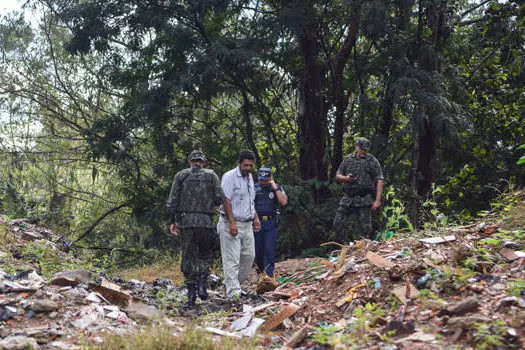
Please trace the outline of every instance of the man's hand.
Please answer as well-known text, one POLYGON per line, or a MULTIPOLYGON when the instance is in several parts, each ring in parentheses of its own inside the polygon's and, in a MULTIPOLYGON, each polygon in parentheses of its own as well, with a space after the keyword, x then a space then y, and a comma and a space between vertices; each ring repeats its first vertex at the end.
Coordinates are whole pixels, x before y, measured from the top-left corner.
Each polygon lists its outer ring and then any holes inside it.
POLYGON ((277 186, 273 178, 273 175, 270 175, 269 183, 271 187, 275 190, 277 190, 278 187, 277 186))
POLYGON ((354 175, 350 174, 346 176, 346 182, 348 183, 355 182, 357 179, 354 175))
POLYGON ((171 224, 170 227, 170 231, 173 235, 178 236, 179 234, 179 228, 177 224, 171 224))
POLYGON ((234 237, 238 234, 238 228, 234 220, 231 220, 229 223, 229 230, 230 234, 234 237))
POLYGON ((256 216, 254 220, 254 225, 253 223, 254 228, 254 232, 259 232, 261 228, 261 224, 259 218, 256 216))
POLYGON ((380 200, 375 200, 372 205, 371 209, 373 210, 371 211, 374 211, 379 208, 381 204, 380 200))

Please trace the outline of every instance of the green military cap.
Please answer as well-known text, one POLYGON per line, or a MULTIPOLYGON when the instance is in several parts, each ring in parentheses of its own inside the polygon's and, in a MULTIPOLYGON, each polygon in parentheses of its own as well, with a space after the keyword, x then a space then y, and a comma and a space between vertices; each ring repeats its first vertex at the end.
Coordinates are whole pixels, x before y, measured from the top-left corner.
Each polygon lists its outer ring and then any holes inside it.
POLYGON ((370 141, 367 139, 363 137, 357 137, 355 145, 366 151, 368 151, 370 148, 370 141))
POLYGON ((188 161, 197 160, 207 161, 207 159, 203 152, 199 150, 193 150, 188 157, 188 161))

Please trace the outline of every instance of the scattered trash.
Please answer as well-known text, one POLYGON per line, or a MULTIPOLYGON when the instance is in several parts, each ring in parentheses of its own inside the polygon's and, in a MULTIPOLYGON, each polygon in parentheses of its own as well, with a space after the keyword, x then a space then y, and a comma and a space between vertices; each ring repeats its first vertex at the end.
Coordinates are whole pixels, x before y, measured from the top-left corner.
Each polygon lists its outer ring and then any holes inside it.
POLYGON ((250 314, 244 316, 240 318, 233 322, 232 323, 229 328, 230 330, 235 331, 239 331, 246 328, 252 319, 253 315, 253 314, 250 313, 250 314))
POLYGON ((283 322, 284 319, 288 318, 298 311, 301 307, 298 305, 293 303, 286 306, 282 311, 268 319, 264 322, 260 328, 260 331, 264 333, 271 330, 283 322))
POLYGON ((411 249, 407 247, 403 247, 401 251, 396 255, 396 258, 403 258, 413 253, 411 249))
POLYGON ((366 284, 362 283, 351 288, 345 297, 344 297, 335 304, 337 305, 335 306, 340 307, 346 303, 352 301, 354 293, 357 289, 366 287, 366 284))
POLYGON ((0 322, 4 322, 10 319, 15 315, 16 315, 16 309, 13 308, 9 306, 5 306, 3 310, 0 310, 0 322))
POLYGON ((417 288, 420 289, 424 289, 427 283, 431 280, 437 279, 443 275, 443 273, 438 269, 435 268, 428 272, 417 280, 417 288))
POLYGON ((381 281, 379 277, 376 277, 372 280, 374 280, 374 289, 380 289, 381 287, 381 281))
POLYGON ((380 232, 377 232, 374 238, 374 241, 385 241, 393 237, 394 233, 391 231, 386 231, 384 234, 380 232))
POLYGON ((393 267, 395 264, 390 260, 386 259, 379 255, 370 251, 366 252, 366 257, 371 264, 378 267, 393 267))
POLYGON ((433 237, 429 238, 419 239, 420 242, 425 243, 432 244, 436 244, 454 241, 456 240, 456 237, 453 235, 447 235, 449 236, 437 237, 433 237))
POLYGON ((395 288, 392 292, 401 302, 405 303, 409 300, 407 299, 412 299, 417 296, 419 291, 418 290, 412 283, 406 281, 405 285, 395 288))

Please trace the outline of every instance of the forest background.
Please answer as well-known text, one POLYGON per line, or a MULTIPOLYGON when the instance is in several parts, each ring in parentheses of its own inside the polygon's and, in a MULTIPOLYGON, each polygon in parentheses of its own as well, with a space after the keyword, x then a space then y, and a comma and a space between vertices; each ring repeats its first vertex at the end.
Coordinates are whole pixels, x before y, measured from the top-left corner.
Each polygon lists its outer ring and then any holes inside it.
POLYGON ((163 255, 176 254, 177 239, 168 232, 165 204, 174 174, 187 166, 186 157, 192 149, 202 149, 209 158, 208 166, 220 175, 235 166, 239 149, 251 149, 257 154, 257 166, 273 167, 276 180, 284 186, 290 203, 284 208, 278 243, 280 257, 316 254, 320 243, 332 240, 331 224, 342 189, 332 181, 342 158, 351 151, 357 135, 372 140, 372 151, 383 166, 386 183, 381 213, 373 218, 377 232, 410 230, 425 226, 467 221, 491 208, 499 194, 525 183, 525 88, 525 1, 461 0, 344 0, 230 1, 110 0, 104 1, 28 0, 20 12, 3 13, 0 24, 0 214, 10 218, 25 217, 47 225, 64 236, 64 244, 76 250, 88 250, 123 265, 147 263, 163 255))

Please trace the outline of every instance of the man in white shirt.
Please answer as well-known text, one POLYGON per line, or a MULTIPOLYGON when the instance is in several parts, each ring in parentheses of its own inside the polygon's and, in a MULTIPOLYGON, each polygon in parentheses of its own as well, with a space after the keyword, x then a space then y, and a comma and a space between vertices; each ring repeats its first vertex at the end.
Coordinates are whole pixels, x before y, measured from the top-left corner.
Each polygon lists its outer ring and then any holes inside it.
POLYGON ((261 225, 255 209, 254 201, 255 197, 255 188, 252 173, 255 161, 255 154, 249 150, 242 150, 239 154, 237 167, 225 173, 222 178, 221 184, 226 198, 220 209, 221 214, 217 228, 220 237, 221 253, 227 294, 230 299, 237 300, 241 294, 241 284, 247 279, 255 257, 254 233, 260 230, 261 225))

